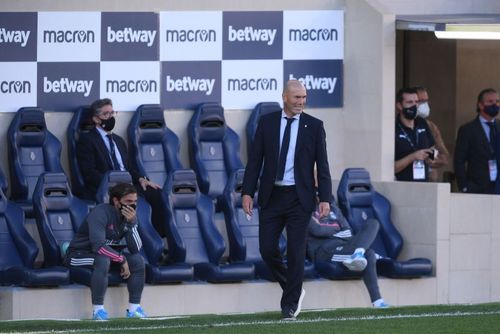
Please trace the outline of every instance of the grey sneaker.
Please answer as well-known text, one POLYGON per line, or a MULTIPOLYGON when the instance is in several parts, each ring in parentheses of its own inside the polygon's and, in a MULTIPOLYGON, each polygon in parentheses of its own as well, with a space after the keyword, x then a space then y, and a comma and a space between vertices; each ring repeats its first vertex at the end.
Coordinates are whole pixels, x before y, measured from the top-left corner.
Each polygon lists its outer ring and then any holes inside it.
POLYGON ((282 320, 285 321, 295 321, 296 319, 296 317, 294 315, 295 311, 293 309, 290 309, 286 310, 282 310, 282 320))

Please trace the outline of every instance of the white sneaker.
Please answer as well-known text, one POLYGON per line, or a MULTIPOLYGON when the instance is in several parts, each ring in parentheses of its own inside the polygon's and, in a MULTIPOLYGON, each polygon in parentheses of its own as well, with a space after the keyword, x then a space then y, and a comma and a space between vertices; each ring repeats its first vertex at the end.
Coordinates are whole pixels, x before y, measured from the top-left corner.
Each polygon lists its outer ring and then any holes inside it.
POLYGON ((292 316, 297 317, 301 311, 302 304, 305 294, 306 294, 305 289, 302 289, 301 292, 300 296, 298 301, 297 308, 292 316))
POLYGON ((349 270, 354 271, 362 271, 366 268, 367 262, 366 258, 359 252, 352 254, 350 258, 344 261, 343 262, 343 263, 349 270))

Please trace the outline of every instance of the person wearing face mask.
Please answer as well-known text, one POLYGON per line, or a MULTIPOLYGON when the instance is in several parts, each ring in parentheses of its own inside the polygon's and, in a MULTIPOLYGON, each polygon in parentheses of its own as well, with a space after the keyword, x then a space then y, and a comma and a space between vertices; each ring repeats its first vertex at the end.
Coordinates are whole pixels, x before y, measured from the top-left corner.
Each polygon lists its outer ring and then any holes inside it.
POLYGON ((161 237, 166 237, 165 225, 167 224, 167 214, 161 193, 161 187, 136 171, 129 162, 126 144, 123 138, 113 132, 116 120, 116 113, 113 109, 112 100, 105 98, 97 100, 91 104, 92 118, 95 128, 81 135, 76 147, 77 160, 86 186, 85 198, 91 200, 95 200, 97 190, 105 173, 112 170, 125 171, 130 173, 133 181, 137 188, 140 195, 144 196, 152 208, 152 223, 155 228, 161 237))
POLYGON ((443 140, 439 129, 435 123, 428 119, 430 114, 429 97, 426 88, 419 86, 412 88, 416 91, 418 99, 417 116, 425 119, 433 137, 435 141, 436 154, 435 158, 429 161, 429 181, 435 182, 439 182, 439 176, 438 169, 445 166, 449 163, 449 152, 445 145, 443 140))
POLYGON ((65 256, 65 264, 71 267, 88 267, 92 268, 91 285, 91 296, 93 308, 93 320, 108 320, 108 315, 104 307, 104 299, 108 284, 108 273, 111 268, 119 268, 121 277, 126 280, 129 294, 129 307, 124 315, 129 318, 142 318, 146 317, 140 303, 145 280, 145 267, 144 260, 140 252, 142 242, 137 229, 136 213, 137 191, 133 185, 125 183, 120 183, 109 189, 109 204, 99 204, 90 212, 78 229, 68 247, 65 256))
POLYGON ((478 114, 475 119, 461 126, 458 131, 455 148, 454 163, 455 174, 459 191, 466 193, 472 193, 491 194, 495 193, 495 181, 497 180, 498 166, 496 151, 496 143, 499 130, 499 126, 496 117, 499 112, 499 93, 490 87, 480 92, 477 99, 477 106, 476 110, 478 114))
POLYGON ((429 181, 429 165, 435 157, 435 142, 427 123, 423 118, 417 116, 418 100, 417 94, 414 89, 404 88, 398 91, 396 98, 396 107, 397 111, 395 133, 395 176, 398 181, 429 181))

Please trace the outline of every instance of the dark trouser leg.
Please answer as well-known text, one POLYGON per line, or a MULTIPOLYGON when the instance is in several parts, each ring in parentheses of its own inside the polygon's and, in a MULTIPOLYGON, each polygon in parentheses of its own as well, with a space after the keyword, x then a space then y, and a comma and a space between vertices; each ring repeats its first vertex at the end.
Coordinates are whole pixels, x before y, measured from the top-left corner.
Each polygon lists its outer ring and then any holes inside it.
POLYGON ((93 305, 104 305, 104 298, 108 285, 108 274, 110 267, 110 259, 105 256, 97 254, 94 259, 94 265, 91 278, 91 296, 93 305))
POLYGON ((127 285, 129 296, 129 303, 140 304, 142 293, 144 287, 145 277, 145 267, 144 260, 141 254, 137 253, 138 254, 125 254, 129 267, 131 274, 127 281, 127 285))
POLYGON ((365 257, 367 260, 367 265, 363 273, 363 280, 366 287, 369 293, 370 297, 372 303, 381 297, 378 284, 378 280, 376 270, 376 260, 375 253, 372 249, 368 249, 365 253, 365 257))
POLYGON ((340 252, 333 252, 339 254, 352 254, 356 248, 362 248, 366 249, 370 248, 376 237, 379 229, 379 224, 377 220, 373 219, 369 219, 361 228, 359 232, 349 239, 340 252))
POLYGON ((295 309, 302 289, 305 253, 306 232, 311 213, 303 210, 298 199, 295 187, 274 187, 268 206, 260 211, 260 226, 259 231, 260 251, 263 258, 283 290, 281 302, 281 308, 284 310, 291 308, 295 309), (287 230, 287 266, 283 265, 283 260, 279 251, 279 239, 285 226, 287 230))
POLYGON ((166 235, 165 226, 167 222, 166 220, 167 218, 166 206, 163 200, 162 196, 161 189, 155 189, 151 187, 147 187, 145 191, 139 186, 140 192, 145 198, 147 202, 151 205, 152 213, 151 221, 154 227, 161 237, 165 237, 166 235))

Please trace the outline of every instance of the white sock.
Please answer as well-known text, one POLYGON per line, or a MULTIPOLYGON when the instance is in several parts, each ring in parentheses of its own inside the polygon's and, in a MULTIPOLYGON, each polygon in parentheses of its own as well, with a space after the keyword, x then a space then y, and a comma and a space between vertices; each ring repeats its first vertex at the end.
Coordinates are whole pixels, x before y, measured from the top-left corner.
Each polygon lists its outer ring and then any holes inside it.
POLYGON ((135 312, 137 309, 138 308, 140 307, 140 304, 137 304, 129 303, 129 309, 128 307, 129 312, 135 312))
POLYGON ((356 248, 354 252, 355 253, 361 253, 361 255, 364 255, 365 253, 365 249, 363 248, 356 248))
POLYGON ((94 313, 102 309, 104 309, 103 305, 93 305, 93 309, 94 313))
POLYGON ((379 298, 381 299, 378 299, 372 303, 374 307, 378 307, 384 303, 384 299, 383 298, 379 298))

